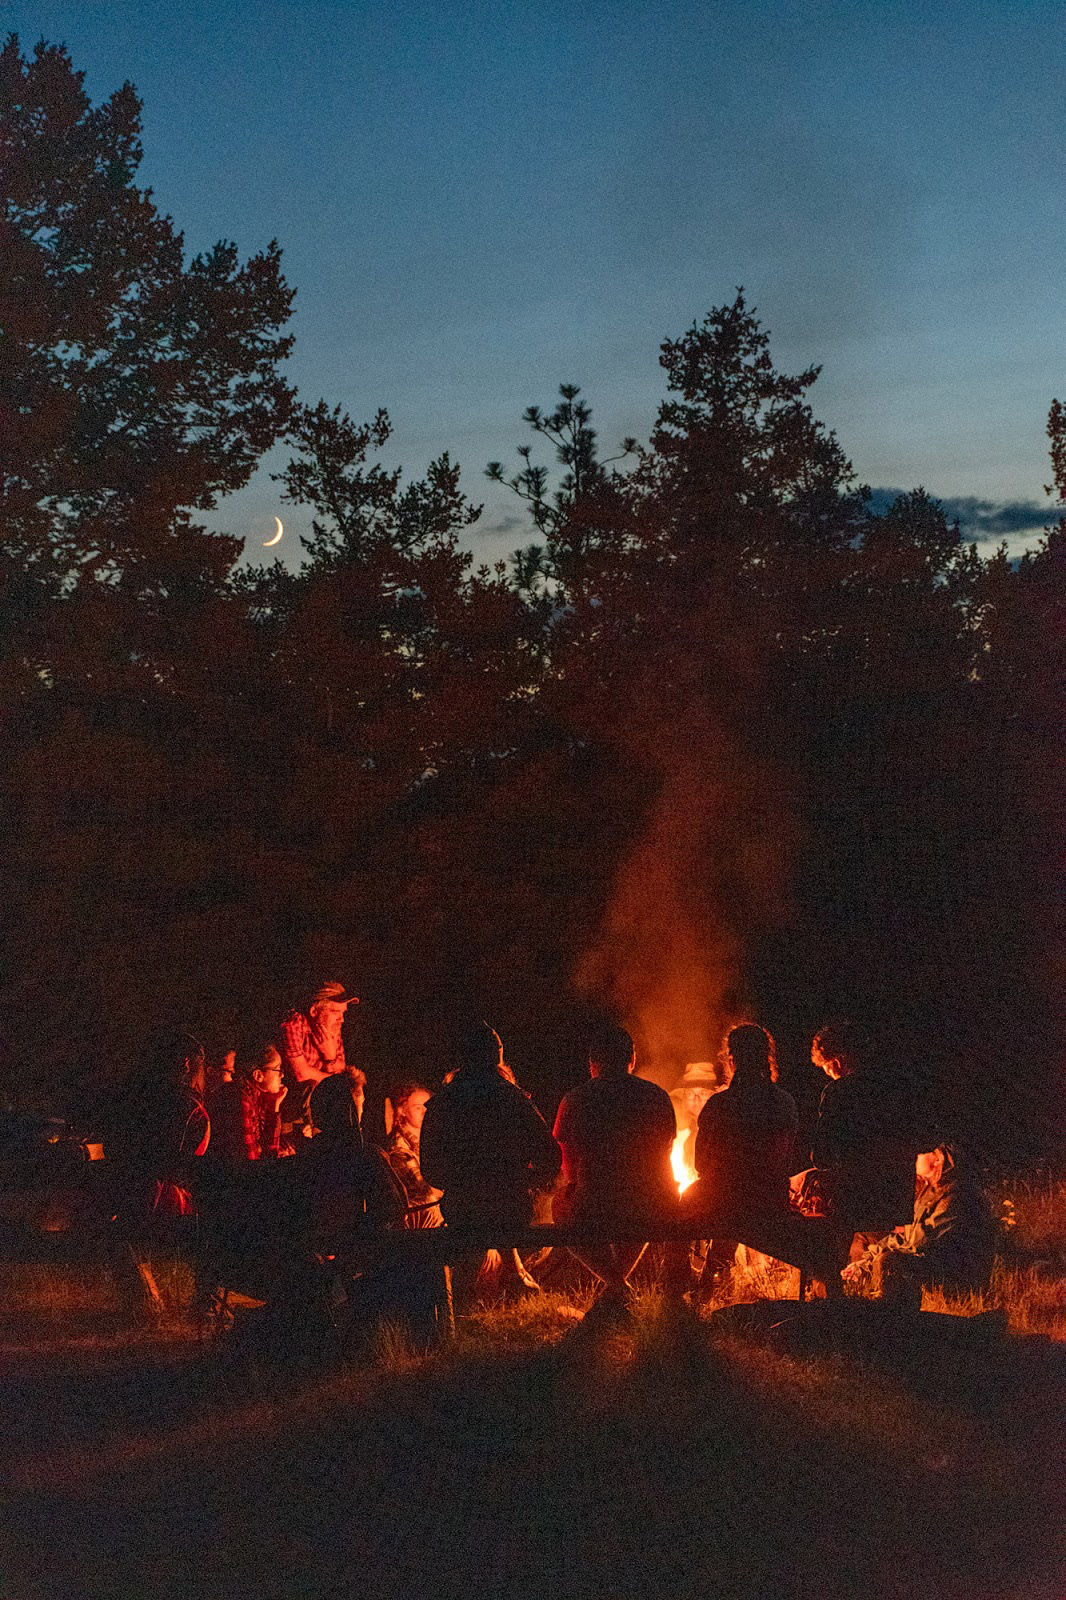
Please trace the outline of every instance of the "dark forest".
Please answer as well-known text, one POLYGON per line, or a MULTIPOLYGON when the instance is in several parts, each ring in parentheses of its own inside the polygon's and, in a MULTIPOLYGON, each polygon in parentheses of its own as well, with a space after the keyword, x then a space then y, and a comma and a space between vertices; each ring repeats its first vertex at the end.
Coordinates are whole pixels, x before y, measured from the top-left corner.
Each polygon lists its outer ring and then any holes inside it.
POLYGON ((602 1011, 631 1028, 644 1069, 669 1085, 687 1061, 712 1058, 727 1023, 753 1016, 777 1034, 786 1075, 803 1096, 810 1033, 830 1015, 858 1016, 925 1089, 931 1115, 1009 1161, 1051 1151, 1063 1064, 1066 549, 1066 415, 1050 398, 1049 531, 1033 555, 983 557, 920 487, 879 513, 812 403, 819 369, 782 374, 756 309, 739 289, 660 348, 665 397, 648 439, 603 447, 577 385, 526 412, 514 461, 489 465, 529 513, 527 542, 506 564, 476 565, 477 474, 441 455, 414 479, 381 465, 389 418, 362 421, 298 395, 284 376, 293 298, 276 244, 247 258, 229 241, 189 260, 179 228, 138 184, 140 103, 129 84, 95 107, 64 50, 9 41, 0 56, 0 640, 4 907, 3 1089, 14 1101, 85 1112, 129 1074, 154 1023, 188 1023, 216 1054, 327 977, 362 995, 351 1042, 375 1082, 448 1070, 456 1034, 474 1014, 498 1027, 518 1075, 546 1106, 581 1074, 583 1030, 602 1011), (288 448, 278 501, 314 514, 299 567, 244 565, 241 540, 205 530, 203 521, 278 443, 288 448))

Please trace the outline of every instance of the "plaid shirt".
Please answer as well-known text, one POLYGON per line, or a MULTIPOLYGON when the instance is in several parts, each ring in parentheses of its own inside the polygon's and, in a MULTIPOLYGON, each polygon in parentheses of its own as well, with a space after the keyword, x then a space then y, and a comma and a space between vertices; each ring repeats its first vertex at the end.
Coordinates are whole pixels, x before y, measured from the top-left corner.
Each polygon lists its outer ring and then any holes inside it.
POLYGON ((395 1125, 385 1144, 385 1154, 393 1173, 400 1181, 406 1194, 408 1205, 423 1205, 439 1201, 442 1192, 429 1185, 423 1177, 420 1169, 418 1139, 410 1130, 405 1130, 399 1125, 395 1125))
POLYGON ((250 1085, 245 1091, 242 1101, 243 1134, 246 1155, 249 1160, 276 1157, 280 1154, 281 1115, 272 1095, 268 1095, 256 1086, 250 1085))

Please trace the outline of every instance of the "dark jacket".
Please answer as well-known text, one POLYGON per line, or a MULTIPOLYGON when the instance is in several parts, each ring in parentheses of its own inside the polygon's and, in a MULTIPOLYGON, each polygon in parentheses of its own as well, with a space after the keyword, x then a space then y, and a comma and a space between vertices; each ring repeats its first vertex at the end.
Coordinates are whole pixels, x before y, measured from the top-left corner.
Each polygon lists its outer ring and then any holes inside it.
POLYGON ((205 1105, 210 1121, 210 1141, 207 1153, 213 1165, 238 1165, 246 1159, 244 1128, 243 1090, 241 1084, 233 1080, 217 1084, 206 1096, 205 1105))
POLYGON ((366 1149, 350 1140, 318 1136, 309 1142, 308 1151, 300 1161, 277 1164, 287 1178, 289 1168, 310 1229, 327 1241, 338 1242, 368 1226, 391 1226, 402 1224, 407 1200, 385 1157, 378 1150, 366 1149))
POLYGON ((914 1171, 918 1148, 912 1109, 900 1088, 884 1078, 861 1074, 828 1081, 822 1094, 811 1153, 814 1166, 833 1172, 832 1192, 835 1215, 862 1231, 886 1231, 911 1217, 914 1194, 914 1171))
POLYGON ((797 1107, 791 1096, 772 1082, 759 1079, 745 1081, 736 1077, 731 1085, 707 1101, 700 1114, 695 1145, 695 1164, 699 1177, 698 1194, 686 1195, 688 1207, 699 1206, 707 1210, 740 1215, 766 1215, 787 1211, 789 1202, 789 1182, 798 1123, 797 1107))
POLYGON ((561 1147, 564 1184, 554 1199, 553 1214, 556 1221, 643 1219, 676 1209, 678 1195, 669 1160, 677 1126, 670 1097, 658 1085, 626 1073, 591 1078, 568 1093, 560 1104, 553 1135, 561 1147))
POLYGON ((559 1170, 560 1152, 542 1116, 525 1092, 495 1072, 465 1069, 428 1101, 421 1133, 420 1162, 423 1179, 443 1193, 441 1205, 446 1222, 499 1222, 506 1226, 525 1226, 532 1216, 531 1187, 549 1185, 559 1170))
POLYGON ((189 1188, 210 1140, 210 1121, 203 1102, 190 1088, 156 1082, 150 1075, 135 1085, 118 1111, 118 1125, 109 1152, 119 1192, 117 1203, 124 1212, 183 1214, 193 1209, 189 1188))
POLYGON ((363 1143, 361 1127, 352 1090, 352 1081, 347 1071, 340 1071, 320 1080, 313 1088, 309 1101, 309 1115, 313 1124, 319 1131, 318 1137, 343 1140, 356 1146, 363 1143))
POLYGON ((990 1282, 995 1244, 995 1227, 979 1187, 967 1179, 951 1172, 938 1185, 922 1184, 915 1196, 912 1221, 900 1232, 887 1236, 868 1253, 871 1258, 878 1253, 891 1253, 916 1258, 923 1283, 959 1292, 986 1290, 990 1282))

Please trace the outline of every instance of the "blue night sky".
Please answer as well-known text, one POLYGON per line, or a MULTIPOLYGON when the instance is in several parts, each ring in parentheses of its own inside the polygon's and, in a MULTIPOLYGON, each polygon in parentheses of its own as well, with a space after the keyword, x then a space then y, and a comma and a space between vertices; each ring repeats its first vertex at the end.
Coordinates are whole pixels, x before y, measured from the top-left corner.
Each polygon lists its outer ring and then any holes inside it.
MULTIPOLYGON (((1046 412, 1054 394, 1066 398, 1062 293, 1066 214, 1063 183, 1064 6, 1046 3, 846 3, 842 0, 537 6, 300 0, 96 0, 40 5, 0 0, 0 25, 29 47, 40 37, 67 43, 95 101, 129 77, 145 99, 145 181, 196 250, 229 236, 248 254, 276 235, 298 295, 291 374, 306 398, 340 402, 359 420, 385 405, 395 426, 393 459, 417 475, 444 448, 463 464, 466 491, 487 506, 475 548, 495 560, 526 537, 517 510, 480 476, 488 458, 512 459, 527 403, 551 404, 559 381, 577 381, 594 407, 605 454, 627 433, 646 435, 663 392, 657 348, 743 284, 772 334, 776 363, 787 371, 822 362, 813 406, 838 433, 863 482, 926 489, 946 500, 990 502, 983 515, 961 506, 972 533, 1009 532, 1012 550, 1033 542, 1046 508, 1046 412)), ((278 496, 265 469, 213 519, 256 545, 272 531, 278 496)), ((282 549, 294 560, 302 518, 293 513, 282 549)))

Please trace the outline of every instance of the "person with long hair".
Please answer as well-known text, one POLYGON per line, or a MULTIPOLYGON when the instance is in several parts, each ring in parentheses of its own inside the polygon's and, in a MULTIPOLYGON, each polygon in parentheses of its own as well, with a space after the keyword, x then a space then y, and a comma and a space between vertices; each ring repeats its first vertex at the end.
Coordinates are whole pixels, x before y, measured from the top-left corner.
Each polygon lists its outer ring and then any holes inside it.
POLYGON ((432 1093, 425 1085, 415 1081, 408 1081, 394 1088, 388 1101, 391 1112, 391 1123, 384 1146, 384 1153, 394 1174, 403 1186, 408 1204, 405 1227, 423 1229, 441 1226, 443 1221, 440 1209, 440 1192, 425 1180, 420 1165, 421 1128, 432 1093))
MULTIPOLYGON (((695 1145, 696 1182, 684 1193, 684 1209, 689 1216, 714 1223, 715 1219, 780 1219, 788 1214, 790 1173, 798 1123, 795 1101, 779 1085, 775 1042, 766 1029, 746 1022, 730 1029, 723 1044, 723 1059, 730 1076, 728 1087, 708 1100, 700 1114, 695 1145)), ((728 1235, 728 1221, 725 1236, 714 1236, 699 1285, 700 1294, 709 1292, 730 1272, 737 1241, 728 1235)))

